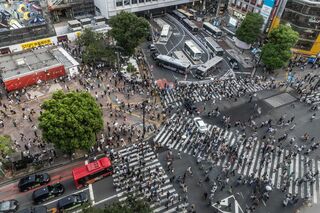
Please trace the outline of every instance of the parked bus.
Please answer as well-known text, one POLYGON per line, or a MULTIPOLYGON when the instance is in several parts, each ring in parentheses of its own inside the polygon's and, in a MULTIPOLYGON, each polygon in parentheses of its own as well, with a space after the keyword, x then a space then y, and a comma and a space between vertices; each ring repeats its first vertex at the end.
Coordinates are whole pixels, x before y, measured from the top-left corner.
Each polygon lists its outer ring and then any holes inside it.
POLYGON ((81 23, 77 20, 70 20, 72 21, 68 21, 68 25, 69 29, 73 32, 77 31, 81 31, 82 30, 81 23))
POLYGON ((177 11, 184 15, 186 17, 191 20, 194 19, 194 16, 190 13, 182 9, 177 9, 177 11))
POLYGON ((165 26, 164 24, 160 35, 160 41, 162 41, 167 42, 170 30, 170 25, 165 24, 165 26))
POLYGON ((197 10, 191 9, 192 8, 188 9, 188 12, 192 14, 194 16, 198 15, 197 14, 197 10))
POLYGON ((218 43, 211 37, 205 37, 206 44, 213 53, 218 56, 222 56, 224 53, 224 51, 218 43))
POLYGON ((195 44, 193 40, 189 40, 185 41, 184 49, 189 56, 195 61, 197 61, 201 59, 202 55, 202 51, 200 50, 199 49, 196 44, 195 44))
POLYGON ((208 72, 209 72, 215 69, 216 67, 223 59, 222 57, 217 56, 209 60, 205 63, 197 67, 196 73, 196 77, 202 79, 208 76, 208 72))
POLYGON ((195 23, 188 19, 183 19, 183 23, 191 32, 196 33, 197 33, 199 29, 198 28, 195 23))
POLYGON ((106 24, 106 20, 105 17, 101 16, 95 16, 94 19, 95 24, 98 25, 105 25, 106 24))
POLYGON ((190 66, 191 66, 190 63, 185 63, 179 60, 180 59, 173 58, 169 56, 165 55, 158 55, 156 59, 157 59, 157 62, 158 66, 164 67, 164 68, 178 72, 184 74, 188 73, 190 66))
POLYGON ((208 22, 204 22, 203 24, 203 28, 210 34, 214 37, 216 38, 220 38, 222 36, 222 32, 218 27, 214 26, 208 22))
POLYGON ((73 177, 76 188, 78 189, 96 181, 97 181, 107 176, 112 175, 113 171, 113 168, 110 159, 106 157, 103 157, 86 165, 76 168, 73 169, 72 172, 73 177))
POLYGON ((80 22, 83 28, 88 28, 92 26, 91 23, 91 19, 87 18, 83 18, 85 19, 80 19, 80 22))
POLYGON ((186 16, 179 12, 180 11, 175 10, 173 11, 172 12, 172 13, 177 19, 181 21, 181 20, 186 19, 186 16))

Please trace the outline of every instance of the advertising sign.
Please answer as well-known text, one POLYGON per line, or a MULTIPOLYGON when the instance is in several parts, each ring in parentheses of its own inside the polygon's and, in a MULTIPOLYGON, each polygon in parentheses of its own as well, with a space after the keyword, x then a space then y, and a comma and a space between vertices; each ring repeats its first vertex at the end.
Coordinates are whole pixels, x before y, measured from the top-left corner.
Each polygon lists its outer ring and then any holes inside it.
POLYGON ((49 38, 45 38, 47 39, 41 39, 29 42, 28 42, 21 44, 22 49, 24 50, 34 48, 41 46, 50 45, 52 44, 52 40, 49 38))

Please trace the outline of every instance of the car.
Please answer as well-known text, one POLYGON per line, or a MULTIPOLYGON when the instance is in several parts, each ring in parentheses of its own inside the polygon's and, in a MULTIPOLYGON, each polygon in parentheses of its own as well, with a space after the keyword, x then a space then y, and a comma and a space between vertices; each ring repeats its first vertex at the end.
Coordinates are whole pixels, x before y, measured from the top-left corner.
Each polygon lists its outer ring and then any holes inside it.
POLYGON ((0 212, 3 213, 9 213, 16 212, 18 210, 19 206, 19 204, 17 200, 13 199, 9 200, 1 201, 0 204, 0 212))
POLYGON ((228 59, 230 66, 234 69, 238 70, 239 68, 239 64, 237 60, 233 58, 229 58, 228 56, 228 59))
POLYGON ((151 50, 149 51, 157 51, 157 50, 154 44, 151 44, 147 47, 151 50))
POLYGON ((195 117, 194 120, 195 124, 197 127, 199 132, 202 133, 206 133, 208 131, 208 127, 207 126, 204 122, 200 117, 195 117))
POLYGON ((34 207, 26 208, 18 211, 17 213, 47 213, 48 211, 47 207, 45 206, 36 206, 34 207))
POLYGON ((157 59, 157 55, 158 56, 161 54, 157 51, 153 51, 155 52, 152 52, 151 56, 153 60, 156 60, 157 59))
POLYGON ((192 101, 188 100, 187 99, 184 103, 184 107, 191 113, 197 113, 198 111, 197 107, 196 107, 192 101))
POLYGON ((38 204, 50 199, 51 198, 56 197, 62 195, 65 191, 65 187, 60 183, 56 183, 54 184, 45 186, 45 187, 35 190, 32 195, 32 198, 35 204, 38 204))
POLYGON ((79 207, 84 204, 88 202, 89 200, 87 193, 83 192, 81 192, 79 193, 70 195, 59 200, 57 206, 59 212, 63 212, 67 210, 73 209, 79 207))
POLYGON ((49 174, 45 173, 41 174, 35 174, 24 177, 21 179, 20 180, 18 184, 18 187, 21 193, 22 192, 27 191, 31 189, 39 186, 44 185, 50 182, 50 178, 49 174))

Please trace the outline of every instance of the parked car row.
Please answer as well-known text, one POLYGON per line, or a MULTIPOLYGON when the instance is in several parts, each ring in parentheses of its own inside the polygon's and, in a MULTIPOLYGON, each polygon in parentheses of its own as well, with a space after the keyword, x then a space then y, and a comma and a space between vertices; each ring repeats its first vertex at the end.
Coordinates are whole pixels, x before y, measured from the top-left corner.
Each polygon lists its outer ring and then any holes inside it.
MULTIPOLYGON (((49 184, 51 179, 48 173, 44 173, 42 174, 35 174, 24 177, 19 181, 18 186, 20 192, 24 192, 44 185, 46 186, 36 189, 32 194, 32 199, 34 204, 38 205, 47 201, 53 198, 63 195, 65 191, 65 187, 60 183, 49 184)), ((86 192, 79 192, 81 193, 72 194, 62 198, 58 200, 57 205, 57 211, 61 212, 72 209, 76 208, 88 202, 89 198, 86 192)), ((0 213, 12 213, 16 212, 21 213, 47 213, 48 211, 46 206, 37 206, 23 209, 18 211, 19 208, 19 202, 14 199, 3 201, 0 202, 0 213)))

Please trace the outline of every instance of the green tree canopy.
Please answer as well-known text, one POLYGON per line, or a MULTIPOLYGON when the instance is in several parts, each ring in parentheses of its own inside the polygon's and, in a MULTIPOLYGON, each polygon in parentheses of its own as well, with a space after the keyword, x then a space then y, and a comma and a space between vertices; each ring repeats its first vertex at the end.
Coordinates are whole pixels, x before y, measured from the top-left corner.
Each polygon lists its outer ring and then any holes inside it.
POLYGON ((87 209, 84 209, 84 213, 152 213, 152 211, 150 207, 150 205, 147 201, 139 199, 137 199, 131 196, 128 196, 126 200, 122 202, 115 202, 110 205, 106 206, 104 209, 100 209, 92 207, 87 209))
POLYGON ((260 14, 256 13, 248 12, 245 18, 236 32, 236 37, 240 40, 249 44, 256 42, 261 32, 262 25, 264 20, 262 16, 260 14))
POLYGON ((135 49, 147 36, 149 32, 149 24, 145 18, 138 17, 133 13, 123 11, 118 14, 110 18, 109 23, 112 28, 110 32, 111 36, 117 41, 117 45, 121 47, 125 50, 128 55, 132 55, 135 49))
POLYGON ((266 65, 268 69, 272 70, 280 68, 286 65, 289 59, 291 58, 292 54, 290 49, 295 45, 298 40, 299 36, 298 32, 294 31, 289 25, 280 25, 279 27, 270 32, 269 36, 268 37, 268 43, 263 46, 261 54, 261 58, 264 64, 266 65))
POLYGON ((88 64, 92 64, 94 65, 97 61, 102 60, 109 62, 110 64, 114 64, 116 57, 114 47, 108 45, 105 39, 105 34, 92 31, 91 29, 86 28, 81 34, 77 40, 77 44, 84 48, 84 50, 82 54, 82 59, 84 63, 88 64))
POLYGON ((54 93, 51 99, 45 101, 40 107, 44 110, 39 119, 40 123, 39 126, 42 130, 42 134, 45 140, 54 144, 65 152, 70 153, 77 149, 89 149, 96 141, 96 133, 103 129, 102 109, 97 104, 94 98, 88 92, 74 92, 64 93, 62 90, 54 93))
POLYGON ((12 154, 14 150, 12 148, 12 141, 10 136, 6 135, 0 135, 0 159, 2 159, 6 157, 6 156, 12 154))

